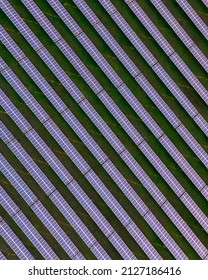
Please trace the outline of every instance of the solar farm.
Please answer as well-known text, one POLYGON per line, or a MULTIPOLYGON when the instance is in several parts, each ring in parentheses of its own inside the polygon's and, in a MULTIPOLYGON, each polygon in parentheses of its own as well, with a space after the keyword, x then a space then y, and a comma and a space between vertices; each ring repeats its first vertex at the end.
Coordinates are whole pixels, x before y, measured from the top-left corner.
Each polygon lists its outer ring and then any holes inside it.
POLYGON ((208 260, 208 64, 208 0, 20 0, 0 0, 0 259, 17 260, 192 260, 208 260))

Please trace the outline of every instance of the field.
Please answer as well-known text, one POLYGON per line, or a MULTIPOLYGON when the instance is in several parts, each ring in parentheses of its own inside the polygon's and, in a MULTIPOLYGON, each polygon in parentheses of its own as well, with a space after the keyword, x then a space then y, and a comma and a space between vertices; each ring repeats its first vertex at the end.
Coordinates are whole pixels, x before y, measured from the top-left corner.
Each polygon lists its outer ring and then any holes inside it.
MULTIPOLYGON (((20 1, 9 0, 9 2, 34 34, 38 37, 42 45, 41 49, 35 50, 3 11, 0 9, 0 24, 26 56, 17 61, 3 42, 0 46, 1 57, 42 108, 83 158, 104 185, 128 214, 132 223, 136 225, 163 259, 177 259, 177 253, 168 247, 159 235, 160 230, 149 224, 133 203, 126 194, 121 188, 122 182, 118 183, 104 167, 105 161, 101 163, 93 152, 83 141, 80 136, 64 118, 64 110, 61 114, 36 83, 23 68, 20 63, 28 58, 61 100, 77 119, 88 134, 103 151, 125 181, 145 204, 163 228, 189 259, 203 259, 202 254, 189 241, 181 228, 167 214, 162 207, 164 203, 159 205, 136 174, 138 165, 142 168, 155 186, 178 213, 190 230, 207 250, 208 238, 207 232, 203 225, 203 218, 208 216, 207 195, 198 189, 188 174, 174 159, 161 143, 160 138, 165 134, 186 161, 191 173, 193 169, 202 180, 206 190, 208 183, 206 156, 203 160, 193 150, 190 145, 170 122, 126 68, 120 60, 78 8, 73 1, 59 1, 88 37, 114 72, 119 76, 123 84, 118 86, 114 83, 80 42, 78 33, 76 37, 63 21, 46 1, 34 1, 46 17, 60 34, 61 38, 55 42, 20 1), (96 111, 120 143, 121 152, 117 152, 98 126, 83 109, 84 103, 75 101, 72 94, 40 57, 43 49, 48 51, 79 90, 96 111), (66 57, 56 44, 62 37, 102 87, 101 93, 95 93, 84 77, 66 57), (126 86, 152 118, 162 131, 162 135, 158 137, 142 119, 121 93, 122 85, 126 86), (122 121, 125 115, 130 125, 138 132, 160 161, 150 160, 130 136, 122 121), (173 189, 175 183, 167 183, 165 166, 201 212, 184 204, 183 199, 173 189), (103 89, 119 109, 118 115, 105 106, 100 97, 103 89), (135 170, 122 156, 123 151, 127 151, 134 161, 135 170), (199 219, 200 212, 204 215, 199 219)), ((54 138, 45 125, 46 120, 41 122, 17 91, 12 87, 2 68, 0 78, 0 88, 37 133, 113 228, 137 259, 149 259, 148 253, 141 248, 128 229, 128 223, 124 224, 113 210, 95 189, 88 179, 87 174, 82 172, 60 144, 54 138)), ((208 149, 207 135, 185 109, 167 86, 159 77, 130 40, 98 1, 85 1, 132 61, 146 79, 198 143, 207 156, 208 149)), ((111 259, 124 259, 120 250, 113 245, 92 217, 69 188, 70 184, 65 184, 44 157, 34 146, 3 107, 0 95, 0 120, 22 147, 39 169, 48 179, 92 234, 111 259)), ((207 104, 180 71, 124 1, 113 0, 112 3, 128 24, 187 98, 206 121, 208 121, 207 104)), ((1 153, 46 209, 84 257, 88 259, 98 259, 91 249, 93 245, 88 246, 60 210, 52 201, 23 164, 10 149, 9 143, 5 143, 2 138, 0 145, 1 153)), ((150 1, 136 1, 199 81, 204 88, 208 88, 207 73, 188 48, 174 32, 150 1)), ((49 245, 60 259, 72 259, 49 230, 24 200, 2 171, 0 181, 3 188, 49 245)), ((167 7, 201 51, 206 55, 207 43, 204 37, 175 1, 163 1, 167 7)), ((32 242, 2 206, 1 216, 35 259, 45 259, 32 242)), ((2 238, 0 250, 8 260, 20 258, 2 238)), ((206 24, 207 21, 207 10, 203 4, 189 1, 197 11, 206 24)))

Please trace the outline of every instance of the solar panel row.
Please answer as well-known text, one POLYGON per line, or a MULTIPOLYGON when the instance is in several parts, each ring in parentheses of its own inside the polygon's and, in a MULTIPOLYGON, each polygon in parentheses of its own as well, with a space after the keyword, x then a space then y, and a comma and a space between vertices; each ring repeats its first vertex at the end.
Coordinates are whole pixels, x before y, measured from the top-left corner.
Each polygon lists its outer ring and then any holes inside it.
POLYGON ((103 103, 109 111, 115 118, 121 126, 126 132, 130 137, 136 145, 138 145, 143 141, 143 137, 140 134, 135 128, 125 115, 116 104, 109 96, 106 92, 107 91, 102 91, 98 96, 103 103))
MULTIPOLYGON (((167 87, 177 99, 184 108, 193 119, 195 120, 195 117, 200 114, 199 113, 193 105, 180 89, 166 73, 164 69, 163 69, 161 65, 158 64, 153 67, 153 68, 157 74, 165 84, 167 87)), ((206 124, 205 119, 204 121, 202 116, 201 118, 206 124)), ((201 129, 201 126, 200 127, 201 129)))
MULTIPOLYGON (((5 1, 0 3, 0 6, 2 9, 16 26, 19 30, 19 31, 24 33, 27 40, 30 40, 30 42, 34 48, 36 50, 40 49, 43 46, 41 42, 35 37, 31 35, 32 33, 32 32, 29 28, 28 29, 26 24, 21 24, 22 20, 21 18, 15 10, 10 4, 8 1, 5 1)), ((22 58, 20 53, 16 55, 19 56, 17 57, 22 58)), ((14 57, 17 59, 19 58, 14 57)))
POLYGON ((205 214, 201 211, 198 205, 196 205, 187 193, 184 193, 181 197, 181 199, 190 211, 195 217, 203 227, 207 232, 207 218, 205 214))
MULTIPOLYGON (((120 205, 112 195, 106 188, 104 184, 101 182, 99 178, 95 179, 95 174, 91 169, 86 175, 87 178, 99 194, 103 198, 106 203, 112 210, 114 212, 121 222, 127 229, 130 233, 132 235, 127 226, 128 225, 134 222, 132 220, 126 212, 120 205)), ((132 200, 131 193, 127 188, 126 190, 125 185, 122 189, 122 191, 124 191, 127 197, 132 200)), ((158 254, 155 249, 151 248, 154 250, 151 252, 157 255, 159 255, 158 254)), ((137 245, 142 246, 141 239, 139 244, 137 245)), ((140 232, 139 228, 137 226, 137 231, 140 232)), ((149 252, 145 251, 146 254, 149 255, 149 252)), ((149 248, 153 247, 152 246, 151 247, 148 241, 149 248)), ((104 166, 106 164, 105 162, 104 166)))
POLYGON ((115 231, 114 229, 98 209, 74 179, 67 187, 73 194, 76 198, 82 205, 87 212, 99 227, 102 231, 108 238, 113 245, 118 251, 124 259, 135 259, 135 257, 120 237, 115 231), (115 238, 111 239, 112 234, 115 238))
POLYGON ((178 54, 174 53, 171 55, 171 59, 181 72, 187 80, 201 97, 206 103, 207 104, 208 104, 207 91, 206 89, 195 75, 190 70, 187 66, 181 59, 178 54))
POLYGON ((110 259, 109 255, 106 253, 102 247, 97 241, 81 220, 60 194, 57 190, 50 195, 50 197, 54 203, 62 213, 70 224, 71 224, 87 245, 92 251, 98 259, 110 259))
POLYGON ((196 172, 194 169, 183 156, 179 150, 177 149, 166 135, 163 135, 159 140, 163 146, 167 149, 169 153, 174 159, 177 163, 183 170, 187 175, 189 178, 199 190, 202 190, 205 185, 205 183, 196 172))
POLYGON ((192 150, 206 167, 208 166, 208 156, 207 154, 201 146, 189 132, 183 124, 181 124, 176 130, 191 148, 192 150))
POLYGON ((140 76, 136 77, 136 80, 140 85, 146 93, 148 95, 158 108, 168 120, 174 128, 175 128, 181 124, 181 122, 171 109, 169 107, 160 96, 153 87, 143 75, 138 75, 140 76))
POLYGON ((123 82, 122 80, 114 70, 104 58, 102 54, 99 52, 95 46, 89 39, 85 33, 81 33, 77 38, 79 41, 88 52, 97 64, 102 70, 116 88, 117 88, 124 83, 123 82))
POLYGON ((164 37, 158 29, 153 23, 147 15, 135 0, 130 2, 127 0, 125 0, 125 1, 137 17, 142 23, 153 37, 155 40, 165 52, 169 57, 175 51, 173 48, 164 37))

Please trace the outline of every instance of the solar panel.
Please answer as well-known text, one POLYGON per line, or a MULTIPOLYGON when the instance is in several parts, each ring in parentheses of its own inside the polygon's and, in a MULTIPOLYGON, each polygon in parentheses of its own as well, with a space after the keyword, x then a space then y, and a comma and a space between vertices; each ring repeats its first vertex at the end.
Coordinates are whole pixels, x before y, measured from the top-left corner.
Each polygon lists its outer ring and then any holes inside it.
MULTIPOLYGON (((122 158, 128 165, 143 185, 153 197, 158 204, 161 205, 163 204, 166 199, 164 196, 158 189, 153 182, 146 173, 136 161, 130 154, 126 149, 121 155, 122 158)), ((136 200, 140 206, 142 206, 140 211, 142 211, 141 214, 144 215, 148 212, 148 208, 144 206, 140 199, 136 198, 136 195, 133 193, 132 195, 136 200)))
POLYGON ((202 66, 205 70, 207 73, 208 69, 207 62, 207 58, 202 52, 197 45, 194 45, 190 48, 191 52, 198 61, 202 66))
POLYGON ((82 76, 83 78, 96 94, 102 91, 103 89, 102 87, 97 81, 84 64, 75 53, 69 46, 64 39, 60 41, 56 43, 58 44, 56 44, 62 52, 72 64, 76 69, 82 76))
MULTIPOLYGON (((1 40, 3 43, 12 54, 15 58, 16 60, 20 60, 24 58, 25 56, 25 55, 20 49, 20 52, 15 49, 16 44, 15 43, 3 28, 1 25, 0 28, 1 40)), ((2 64, 2 59, 0 60, 1 66, 2 67, 0 68, 5 69, 5 65, 4 61, 2 64)))
POLYGON ((25 6, 35 18, 43 28, 49 32, 50 36, 54 42, 55 42, 61 39, 60 35, 56 30, 52 24, 47 20, 47 18, 38 7, 34 2, 30 2, 23 0, 22 1, 22 2, 25 6))
MULTIPOLYGON (((143 56, 150 66, 156 65, 157 61, 153 55, 151 53, 146 47, 136 34, 127 23, 119 13, 116 13, 111 16, 119 27, 129 39, 136 48, 141 55, 143 56)), ((104 2, 101 2, 101 4, 104 4, 104 2)))
POLYGON ((169 107, 160 96, 153 87, 143 75, 140 75, 136 77, 136 80, 147 94, 155 104, 157 107, 163 114, 168 120, 174 128, 180 125, 181 123, 181 122, 171 109, 169 107))
POLYGON ((67 187, 73 194, 76 198, 82 205, 84 208, 96 223, 100 228, 106 236, 107 236, 111 235, 114 230, 112 226, 110 224, 91 200, 90 199, 78 184, 76 181, 72 181, 67 187))
POLYGON ((206 231, 208 231, 207 218, 205 214, 203 213, 199 207, 191 198, 187 193, 184 193, 181 197, 181 199, 187 207, 189 210, 193 215, 199 222, 205 230, 206 231))
POLYGON ((208 7, 208 1, 206 0, 202 0, 202 1, 205 5, 206 6, 208 7))
POLYGON ((93 107, 89 102, 89 101, 85 99, 79 104, 80 106, 84 111, 90 118, 100 131, 113 147, 116 151, 117 153, 121 153, 125 148, 118 138, 112 131, 107 124, 103 120, 93 107))
POLYGON ((1 204, 6 210, 9 214, 10 216, 14 216, 20 209, 19 208, 13 201, 10 197, 4 190, 0 185, 0 193, 1 197, 0 198, 1 204))
POLYGON ((163 131, 162 130, 159 126, 154 120, 143 106, 138 100, 130 91, 127 87, 126 85, 123 85, 119 87, 119 90, 122 95, 127 101, 131 106, 137 114, 147 126, 150 130, 155 136, 157 138, 161 137, 163 135, 163 131))
POLYGON ((26 135, 31 142, 37 149, 40 153, 46 160, 60 178, 64 183, 64 184, 68 184, 73 178, 63 165, 54 154, 40 137, 35 131, 36 130, 30 130, 26 135))
POLYGON ((94 45, 89 39, 86 34, 82 33, 77 37, 79 41, 89 53, 98 65, 103 71, 107 77, 108 77, 115 87, 119 87, 123 82, 121 78, 115 72, 113 69, 105 59, 104 60, 102 55, 97 49, 94 45))
POLYGON ((80 8, 80 10, 85 9, 87 13, 88 12, 90 15, 90 21, 93 25, 97 23, 98 21, 99 23, 99 20, 97 16, 92 13, 91 12, 91 11, 88 5, 86 4, 88 3, 77 1, 79 0, 75 0, 73 1, 76 5, 76 6, 80 8))
MULTIPOLYGON (((8 142, 13 140, 14 138, 10 131, 6 129, 5 128, 5 127, 2 121, 0 121, 0 125, 1 137, 4 142, 8 142)), ((3 93, 1 90, 1 94, 3 93)), ((3 95, 2 95, 3 97, 5 96, 3 95)))
POLYGON ((18 142, 16 139, 14 140, 7 145, 25 167, 35 180, 41 187, 46 193, 48 195, 55 190, 55 188, 45 175, 43 173, 38 166, 32 159, 29 155, 18 142))
POLYGON ((141 215, 143 215, 149 210, 147 206, 145 205, 141 199, 133 189, 128 183, 122 175, 118 172, 117 168, 113 166, 113 164, 109 161, 108 161, 104 163, 104 167, 105 169, 110 175, 116 183, 120 188, 125 195, 134 206, 141 215))
POLYGON ((201 191, 201 192, 208 201, 208 186, 204 186, 202 190, 201 191))

